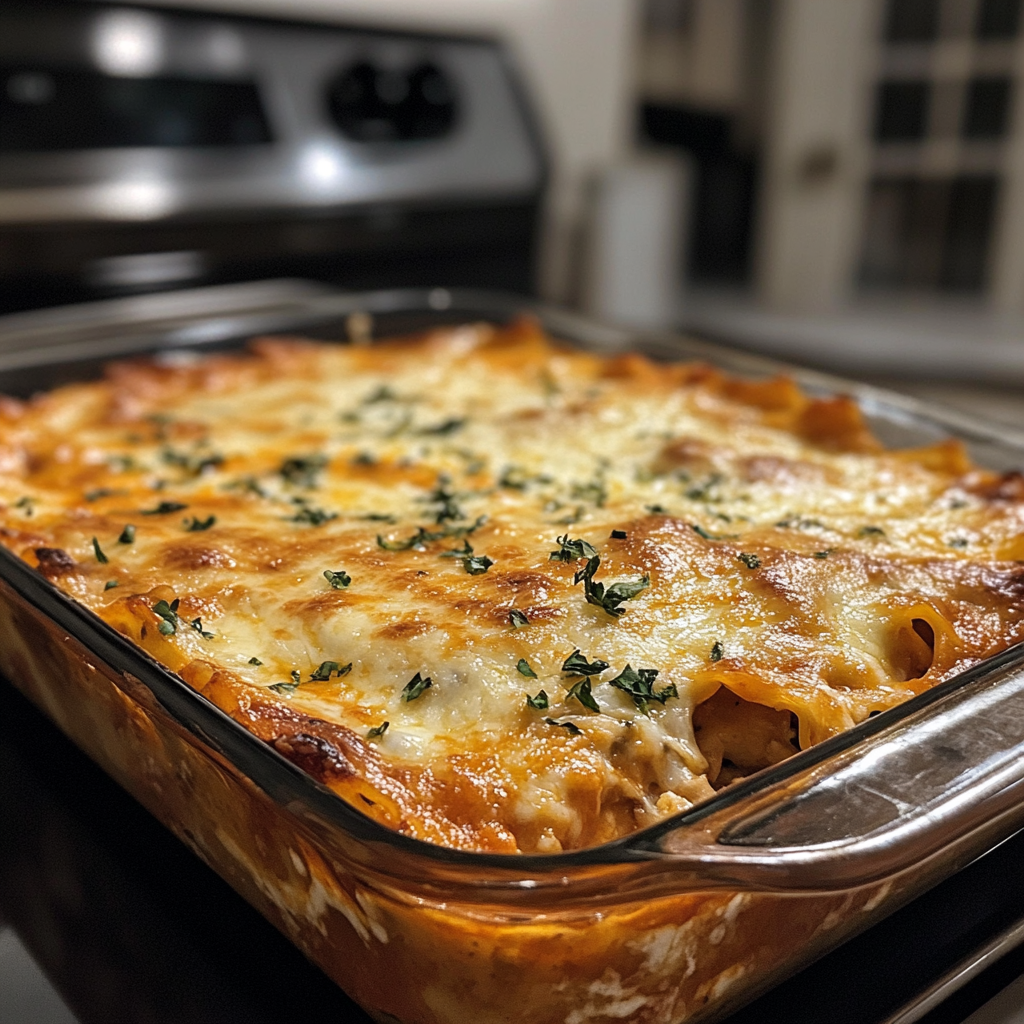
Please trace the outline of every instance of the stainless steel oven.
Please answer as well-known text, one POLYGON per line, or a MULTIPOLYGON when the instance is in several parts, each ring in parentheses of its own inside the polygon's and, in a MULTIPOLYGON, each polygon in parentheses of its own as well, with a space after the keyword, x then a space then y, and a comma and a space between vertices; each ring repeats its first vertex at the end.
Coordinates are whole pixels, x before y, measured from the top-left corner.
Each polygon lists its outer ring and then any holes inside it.
POLYGON ((545 180, 545 154, 523 90, 502 46, 492 40, 433 36, 68 0, 6 0, 0 8, 0 312, 136 291, 291 275, 352 287, 455 284, 533 291, 538 218, 545 180))

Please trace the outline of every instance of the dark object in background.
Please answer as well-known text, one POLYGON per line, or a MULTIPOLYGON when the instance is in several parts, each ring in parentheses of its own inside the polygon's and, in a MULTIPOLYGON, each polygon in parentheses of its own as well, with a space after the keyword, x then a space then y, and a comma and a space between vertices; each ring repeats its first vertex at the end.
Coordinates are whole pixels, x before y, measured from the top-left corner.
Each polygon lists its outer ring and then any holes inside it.
POLYGON ((647 103, 642 105, 640 121, 642 142, 676 147, 691 155, 695 165, 695 181, 690 217, 688 278, 694 282, 710 284, 742 284, 749 281, 757 183, 758 163, 754 157, 735 148, 732 141, 733 123, 730 117, 670 105, 647 103))
POLYGON ((963 130, 963 137, 970 139, 998 139, 1006 134, 1009 119, 1012 90, 1012 81, 1007 76, 974 78, 968 83, 963 130))
POLYGON ((892 43, 908 43, 927 42, 935 39, 938 33, 940 0, 889 0, 885 30, 885 39, 892 43))
POLYGON ((1020 29, 1021 0, 980 0, 978 7, 975 35, 980 40, 997 40, 1014 38, 1020 29))
POLYGON ((951 180, 920 178, 878 178, 870 184, 861 270, 861 282, 868 287, 899 287, 973 293, 981 292, 985 284, 986 264, 998 193, 998 180, 993 176, 960 176, 951 180))
POLYGON ((283 937, 77 749, 4 680, 0 679, 0 716, 6 725, 0 744, 0 914, 15 930, 80 1020, 184 1024, 191 1021, 260 1024, 291 1020, 330 1020, 370 1024, 370 1019, 283 937))
POLYGON ((6 0, 0 4, 0 313, 125 293, 282 276, 303 277, 355 289, 411 286, 472 286, 531 294, 536 290, 536 255, 547 163, 531 113, 501 45, 485 39, 407 33, 69 0, 6 0))
POLYGON ((926 136, 930 88, 926 81, 884 81, 879 84, 877 94, 874 135, 878 142, 917 141, 926 136))

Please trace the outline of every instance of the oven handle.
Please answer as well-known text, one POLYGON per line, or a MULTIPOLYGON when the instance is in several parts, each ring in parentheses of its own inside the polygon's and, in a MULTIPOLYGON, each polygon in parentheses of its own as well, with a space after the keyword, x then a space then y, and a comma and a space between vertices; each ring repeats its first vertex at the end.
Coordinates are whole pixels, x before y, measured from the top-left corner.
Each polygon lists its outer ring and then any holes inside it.
POLYGON ((907 870, 925 868, 928 860, 959 866, 1024 825, 1024 665, 1018 648, 1000 659, 1003 663, 862 742, 786 777, 749 798, 672 827, 643 841, 643 853, 718 886, 733 884, 747 890, 802 892, 841 891, 891 878, 907 870))

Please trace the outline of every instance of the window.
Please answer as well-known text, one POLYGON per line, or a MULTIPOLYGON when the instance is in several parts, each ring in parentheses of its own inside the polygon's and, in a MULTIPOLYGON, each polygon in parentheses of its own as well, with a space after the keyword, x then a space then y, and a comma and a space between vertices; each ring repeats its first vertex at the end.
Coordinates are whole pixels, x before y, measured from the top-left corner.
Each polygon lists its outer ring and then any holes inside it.
POLYGON ((972 139, 995 139, 1003 137, 1007 131, 1012 83, 1010 79, 1005 77, 994 77, 990 78, 975 78, 968 83, 963 130, 964 137, 972 139))
POLYGON ((877 179, 870 185, 860 277, 864 285, 887 288, 897 287, 975 293, 984 287, 988 251, 999 184, 994 176, 981 175, 944 179, 911 178, 877 179))
POLYGON ((927 82, 897 82, 881 82, 878 88, 875 127, 875 138, 880 142, 913 141, 922 139, 926 133, 929 98, 929 87, 927 82))
POLYGON ((889 0, 885 31, 886 40, 893 43, 929 42, 937 36, 939 16, 939 0, 889 0))
POLYGON ((1018 34, 1020 20, 1021 0, 981 0, 978 8, 976 28, 976 37, 983 40, 1011 39, 1018 34))

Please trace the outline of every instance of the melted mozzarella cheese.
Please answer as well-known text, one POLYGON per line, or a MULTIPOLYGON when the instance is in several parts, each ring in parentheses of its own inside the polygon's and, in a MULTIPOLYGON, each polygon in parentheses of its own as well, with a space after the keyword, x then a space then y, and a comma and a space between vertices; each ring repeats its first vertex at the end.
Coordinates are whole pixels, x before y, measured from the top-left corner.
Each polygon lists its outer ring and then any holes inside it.
POLYGON ((5 543, 274 746, 381 821, 420 837, 465 848, 550 851, 604 841, 704 799, 717 784, 834 734, 1021 638, 1021 496, 1004 480, 973 470, 954 443, 912 453, 880 451, 849 400, 811 401, 786 381, 747 383, 704 368, 655 366, 635 357, 608 359, 555 349, 528 323, 505 329, 473 326, 367 348, 264 341, 250 355, 204 358, 193 365, 121 364, 101 383, 76 385, 0 411, 0 481, 5 543), (605 666, 586 678, 563 667, 574 651, 605 666), (696 719, 693 711, 720 691, 729 696, 696 719))

